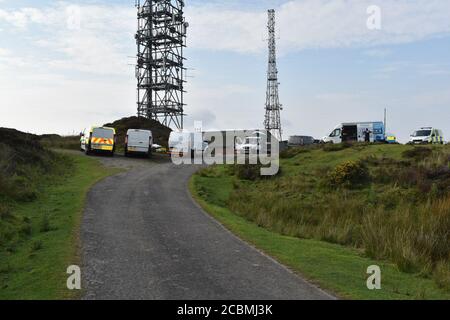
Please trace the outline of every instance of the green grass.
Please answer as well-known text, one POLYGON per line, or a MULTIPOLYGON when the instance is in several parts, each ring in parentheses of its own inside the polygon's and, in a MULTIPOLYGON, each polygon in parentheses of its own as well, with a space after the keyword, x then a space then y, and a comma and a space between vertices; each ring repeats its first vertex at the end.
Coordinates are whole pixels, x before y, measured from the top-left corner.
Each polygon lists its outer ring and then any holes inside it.
MULTIPOLYGON (((221 166, 207 168, 193 177, 190 187, 191 191, 202 206, 228 228, 242 238, 258 247, 293 269, 327 289, 337 293, 340 297, 358 299, 450 299, 448 287, 448 243, 448 198, 427 201, 414 209, 410 208, 415 205, 403 203, 408 196, 417 197, 416 186, 400 185, 393 189, 390 185, 403 170, 404 152, 413 149, 409 146, 372 145, 348 148, 331 152, 320 149, 302 151, 281 161, 282 174, 275 178, 250 181, 238 179, 233 173, 233 168, 221 166), (370 171, 375 180, 354 190, 331 190, 323 185, 323 179, 344 161, 357 161, 376 155, 375 167, 369 166, 370 171), (370 292, 366 287, 366 268, 373 264, 382 266, 383 290, 370 292), (388 164, 394 166, 391 173, 377 172, 388 164), (378 175, 384 175, 381 182, 376 179, 378 175), (376 243, 371 248, 367 245, 372 241, 376 243), (437 261, 433 265, 427 261, 437 261)), ((437 148, 433 158, 419 161, 421 166, 429 170, 433 168, 432 163, 442 163, 442 149, 437 148)), ((445 168, 439 167, 440 173, 447 174, 445 168)), ((417 169, 413 161, 410 168, 417 169)))
POLYGON ((313 150, 299 154, 300 155, 287 159, 283 159, 282 163, 284 170, 283 174, 289 175, 293 175, 304 172, 312 172, 326 168, 331 168, 339 164, 344 160, 358 160, 375 154, 380 157, 387 157, 395 159, 401 159, 404 151, 411 149, 411 146, 405 145, 387 145, 381 144, 367 147, 361 146, 357 146, 353 148, 347 148, 337 152, 328 152, 321 149, 313 150))
POLYGON ((56 177, 52 177, 52 181, 46 181, 41 185, 36 199, 31 202, 21 202, 13 206, 12 210, 15 217, 29 221, 30 229, 26 237, 7 250, 0 250, 0 299, 68 299, 76 297, 77 292, 67 290, 66 285, 67 276, 66 271, 68 266, 80 264, 79 249, 79 229, 86 195, 91 186, 103 178, 119 172, 119 170, 104 167, 96 159, 73 155, 66 155, 71 161, 73 165, 70 173, 56 177))
POLYGON ((402 271, 433 276, 441 287, 450 290, 449 236, 450 222, 450 148, 441 146, 432 148, 414 148, 409 146, 358 145, 342 149, 333 146, 332 153, 328 148, 313 150, 304 150, 299 154, 281 162, 281 174, 275 178, 250 181, 242 180, 254 177, 258 170, 236 170, 233 188, 226 205, 229 209, 264 227, 281 234, 302 238, 314 239, 363 249, 368 256, 375 259, 386 259, 395 263, 402 271))

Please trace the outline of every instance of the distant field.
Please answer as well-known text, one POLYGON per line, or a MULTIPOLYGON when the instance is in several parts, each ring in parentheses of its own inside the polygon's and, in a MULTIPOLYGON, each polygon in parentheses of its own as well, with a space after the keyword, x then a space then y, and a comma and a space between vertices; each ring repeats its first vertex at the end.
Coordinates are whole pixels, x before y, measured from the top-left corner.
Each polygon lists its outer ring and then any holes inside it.
POLYGON ((37 137, 10 130, 1 132, 0 151, 0 299, 58 299, 75 297, 75 293, 69 292, 65 286, 67 277, 66 270, 69 265, 79 264, 78 249, 78 228, 83 208, 85 196, 92 185, 101 179, 117 172, 117 170, 105 168, 96 159, 55 153, 42 148, 37 137))
POLYGON ((392 145, 331 145, 323 147, 292 149, 282 155, 281 172, 277 177, 266 179, 255 179, 252 171, 259 168, 226 166, 209 167, 194 176, 191 185, 192 191, 204 208, 237 234, 306 276, 343 297, 369 299, 450 298, 450 265, 449 261, 450 233, 450 147, 446 146, 414 148, 410 146, 392 145), (383 270, 383 291, 369 291, 365 286, 366 268, 372 264, 379 264, 383 270))
POLYGON ((40 141, 43 146, 47 148, 54 149, 63 149, 76 150, 80 150, 80 137, 78 136, 69 136, 49 135, 45 135, 40 137, 40 141))

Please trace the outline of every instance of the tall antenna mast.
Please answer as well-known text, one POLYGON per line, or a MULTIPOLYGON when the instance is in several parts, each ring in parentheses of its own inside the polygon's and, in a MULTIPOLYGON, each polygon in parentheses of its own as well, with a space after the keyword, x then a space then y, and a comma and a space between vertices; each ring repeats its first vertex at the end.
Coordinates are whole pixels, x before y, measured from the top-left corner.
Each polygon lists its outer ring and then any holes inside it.
POLYGON ((280 112, 282 109, 279 99, 279 90, 278 73, 276 59, 276 51, 275 28, 275 10, 268 10, 269 49, 268 81, 267 88, 266 108, 265 125, 265 129, 280 141, 282 141, 281 117, 280 112))
POLYGON ((183 16, 184 0, 136 0, 138 23, 136 36, 137 48, 137 64, 136 68, 138 116, 156 120, 167 126, 174 126, 179 129, 183 129, 184 105, 183 95, 184 91, 184 77, 185 73, 183 51, 186 45, 186 30, 188 26, 183 16))

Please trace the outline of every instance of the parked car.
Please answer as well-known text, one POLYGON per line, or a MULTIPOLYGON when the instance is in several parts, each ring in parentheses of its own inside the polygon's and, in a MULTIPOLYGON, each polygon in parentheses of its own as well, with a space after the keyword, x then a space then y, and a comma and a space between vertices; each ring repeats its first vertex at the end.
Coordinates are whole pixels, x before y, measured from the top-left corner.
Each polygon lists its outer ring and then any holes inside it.
POLYGON ((386 136, 386 143, 391 144, 398 144, 398 141, 396 135, 391 133, 387 133, 386 136))

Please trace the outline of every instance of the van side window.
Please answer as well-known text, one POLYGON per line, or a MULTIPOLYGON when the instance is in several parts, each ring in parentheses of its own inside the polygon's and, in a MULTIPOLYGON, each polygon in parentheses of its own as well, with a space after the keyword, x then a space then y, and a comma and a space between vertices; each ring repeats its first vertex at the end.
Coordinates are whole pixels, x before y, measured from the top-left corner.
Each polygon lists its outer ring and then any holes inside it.
POLYGON ((373 133, 376 134, 383 134, 383 129, 381 128, 377 128, 373 130, 373 133))
POLYGON ((330 137, 337 137, 341 135, 341 129, 336 129, 331 133, 330 137))

